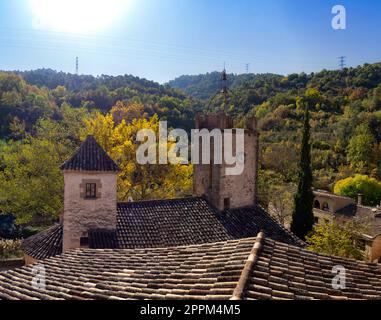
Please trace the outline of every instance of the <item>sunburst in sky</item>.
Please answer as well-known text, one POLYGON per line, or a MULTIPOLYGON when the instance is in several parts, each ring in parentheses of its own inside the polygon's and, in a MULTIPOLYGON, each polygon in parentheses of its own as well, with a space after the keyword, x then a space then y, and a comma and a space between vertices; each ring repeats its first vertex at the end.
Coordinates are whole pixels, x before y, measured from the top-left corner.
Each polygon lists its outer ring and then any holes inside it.
POLYGON ((95 32, 108 26, 121 17, 128 7, 130 0, 29 0, 33 13, 33 26, 37 29, 45 29, 66 32, 76 32, 80 33, 95 32))

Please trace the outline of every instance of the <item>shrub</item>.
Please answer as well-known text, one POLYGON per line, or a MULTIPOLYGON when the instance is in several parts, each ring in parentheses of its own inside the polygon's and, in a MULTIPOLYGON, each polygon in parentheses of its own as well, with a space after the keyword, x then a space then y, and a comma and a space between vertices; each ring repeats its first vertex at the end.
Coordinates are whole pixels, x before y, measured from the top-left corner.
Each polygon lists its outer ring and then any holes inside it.
POLYGON ((326 223, 328 224, 315 225, 313 230, 306 238, 306 242, 309 244, 308 249, 315 252, 328 255, 354 259, 363 260, 365 257, 363 253, 358 246, 356 242, 365 228, 363 224, 349 223, 326 223))
POLYGON ((22 244, 21 240, 8 240, 0 239, 0 259, 4 259, 2 260, 13 258, 17 258, 22 256, 22 252, 21 245, 22 244))

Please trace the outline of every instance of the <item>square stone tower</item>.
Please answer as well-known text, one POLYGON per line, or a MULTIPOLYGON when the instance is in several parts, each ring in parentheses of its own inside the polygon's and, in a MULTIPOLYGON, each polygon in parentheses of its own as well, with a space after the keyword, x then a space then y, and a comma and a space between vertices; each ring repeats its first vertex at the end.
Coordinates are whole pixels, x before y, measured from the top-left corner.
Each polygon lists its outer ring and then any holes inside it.
POLYGON ((72 249, 88 246, 88 234, 90 230, 108 230, 115 231, 117 218, 117 175, 119 168, 116 164, 99 145, 93 136, 88 136, 74 156, 60 167, 64 175, 64 203, 63 226, 63 252, 72 249))
MULTIPOLYGON (((254 117, 247 120, 244 132, 244 169, 242 174, 238 175, 226 175, 226 168, 230 166, 223 160, 222 164, 213 164, 213 159, 211 164, 194 164, 193 189, 194 196, 205 197, 211 205, 222 211, 224 210, 254 206, 257 202, 259 144, 259 135, 257 131, 256 120, 254 117)), ((196 129, 200 130, 205 129, 209 130, 217 129, 221 129, 224 144, 224 132, 229 129, 232 129, 233 139, 233 155, 236 155, 235 136, 238 130, 233 128, 233 120, 222 111, 217 114, 212 114, 205 116, 197 115, 196 120, 196 129)), ((213 139, 210 144, 210 150, 212 156, 214 153, 213 139)))

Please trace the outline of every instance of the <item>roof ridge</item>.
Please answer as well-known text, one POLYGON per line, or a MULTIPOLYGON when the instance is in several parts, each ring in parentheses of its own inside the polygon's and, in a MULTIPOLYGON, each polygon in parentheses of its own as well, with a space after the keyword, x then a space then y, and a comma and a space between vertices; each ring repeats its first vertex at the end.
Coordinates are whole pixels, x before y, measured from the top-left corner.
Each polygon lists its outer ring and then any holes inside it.
POLYGON ((201 197, 186 196, 184 197, 175 198, 167 199, 153 199, 147 200, 129 201, 118 201, 117 204, 120 205, 124 205, 143 204, 152 203, 171 202, 179 201, 192 200, 205 200, 205 199, 201 197))
POLYGON ((262 248, 263 244, 263 240, 265 239, 265 235, 262 230, 257 236, 254 244, 242 271, 242 272, 233 293, 233 296, 229 300, 243 300, 243 295, 247 285, 250 278, 250 274, 258 260, 260 252, 262 248))

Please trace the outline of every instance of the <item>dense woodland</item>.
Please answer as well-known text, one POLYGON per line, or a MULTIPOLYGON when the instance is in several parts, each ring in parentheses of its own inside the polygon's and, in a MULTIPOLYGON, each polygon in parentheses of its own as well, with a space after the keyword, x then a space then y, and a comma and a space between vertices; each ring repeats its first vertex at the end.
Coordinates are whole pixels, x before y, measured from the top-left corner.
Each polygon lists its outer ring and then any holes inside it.
MULTIPOLYGON (((221 90, 220 73, 216 72, 197 76, 182 76, 164 85, 131 76, 78 76, 45 69, 27 72, 0 72, 0 213, 9 213, 15 216, 19 224, 48 224, 57 218, 62 208, 62 176, 58 168, 78 146, 87 133, 94 134, 103 146, 123 168, 119 184, 119 199, 124 200, 129 196, 140 199, 184 196, 190 193, 191 167, 153 168, 140 168, 134 162, 134 135, 139 128, 157 126, 158 119, 166 119, 172 127, 192 129, 196 112, 215 111, 223 106, 221 97, 214 95, 221 90)), ((376 183, 381 179, 381 64, 367 64, 356 68, 307 74, 293 74, 286 76, 268 74, 229 75, 230 99, 225 109, 236 119, 236 125, 241 126, 248 115, 256 115, 261 138, 260 201, 263 206, 270 205, 280 221, 286 224, 291 210, 293 194, 298 181, 297 173, 305 102, 310 111, 313 181, 314 187, 333 191, 335 182, 359 174, 374 178, 376 183)), ((374 196, 368 204, 376 205, 381 200, 374 196)))

